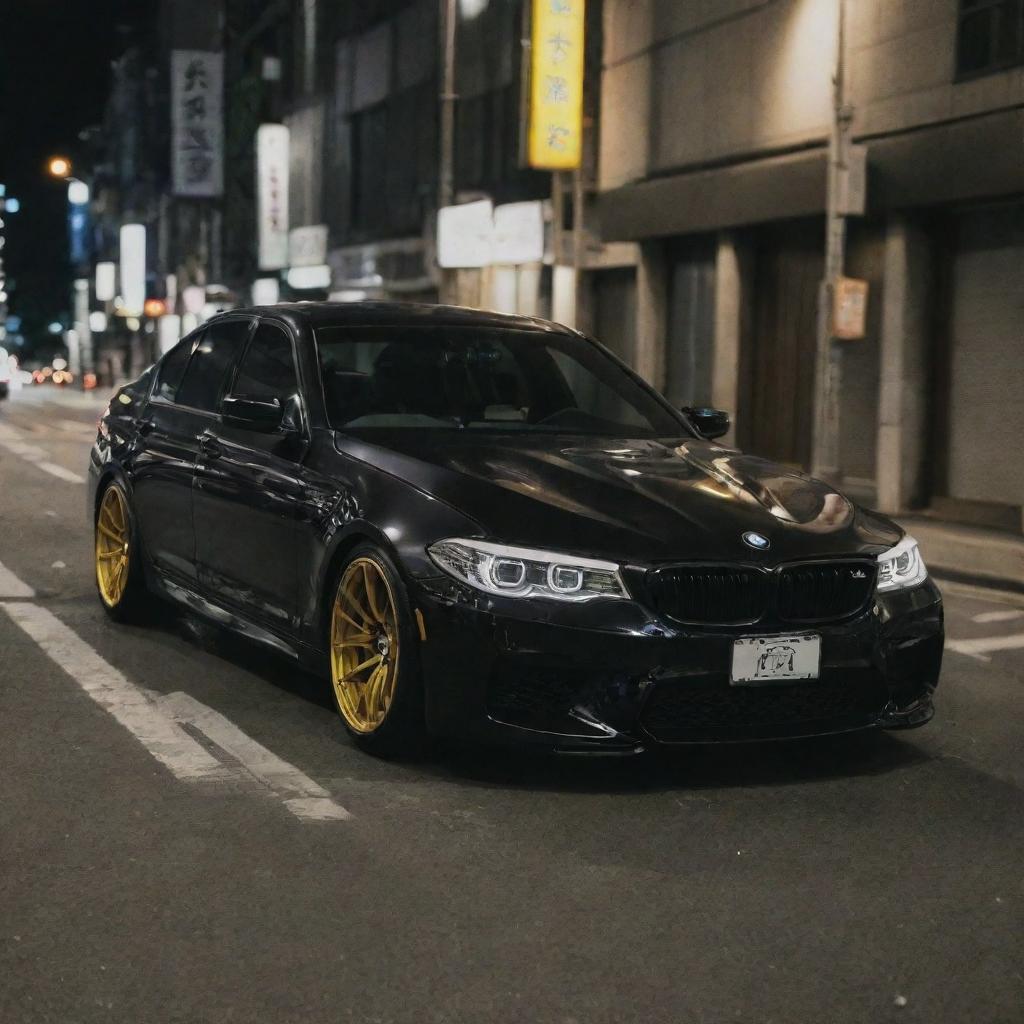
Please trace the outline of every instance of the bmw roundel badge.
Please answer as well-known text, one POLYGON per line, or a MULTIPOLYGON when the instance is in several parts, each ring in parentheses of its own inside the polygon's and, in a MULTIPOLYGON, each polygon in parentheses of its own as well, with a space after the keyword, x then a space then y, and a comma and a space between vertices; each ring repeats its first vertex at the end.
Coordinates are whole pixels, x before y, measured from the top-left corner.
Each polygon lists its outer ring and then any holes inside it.
POLYGON ((743 534, 742 539, 749 547, 759 550, 765 550, 770 546, 770 542, 768 538, 756 532, 748 531, 743 534))

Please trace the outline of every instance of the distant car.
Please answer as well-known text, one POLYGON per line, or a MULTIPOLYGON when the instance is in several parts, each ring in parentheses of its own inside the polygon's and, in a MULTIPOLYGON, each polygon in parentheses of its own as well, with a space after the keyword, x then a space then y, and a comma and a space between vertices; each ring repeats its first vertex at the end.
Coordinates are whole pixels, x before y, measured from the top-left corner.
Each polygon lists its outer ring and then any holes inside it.
POLYGON ((306 303, 233 311, 195 331, 110 402, 91 453, 89 510, 95 529, 96 580, 103 606, 118 621, 132 616, 151 590, 324 673, 348 733, 367 750, 391 754, 413 748, 427 733, 594 753, 624 753, 659 744, 785 737, 922 724, 931 718, 943 647, 943 605, 913 540, 889 519, 857 507, 827 484, 716 442, 730 424, 724 412, 673 408, 611 354, 582 335, 545 321, 440 306, 306 303))

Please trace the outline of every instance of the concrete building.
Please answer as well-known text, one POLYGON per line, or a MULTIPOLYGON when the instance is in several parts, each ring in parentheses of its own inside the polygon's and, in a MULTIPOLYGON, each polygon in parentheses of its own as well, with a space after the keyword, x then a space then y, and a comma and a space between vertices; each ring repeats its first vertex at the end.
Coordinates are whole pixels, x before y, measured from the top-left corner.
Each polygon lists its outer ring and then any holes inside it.
MULTIPOLYGON (((615 300, 592 303, 593 325, 676 403, 713 403, 735 413, 735 440, 754 451, 807 467, 813 430, 817 290, 823 274, 827 159, 840 0, 605 0, 595 227, 620 256, 621 267, 592 272, 597 291, 615 300)), ((840 378, 837 475, 846 488, 889 512, 927 506, 940 515, 1020 532, 1024 490, 1024 17, 1020 0, 846 0, 844 60, 853 139, 867 147, 867 209, 847 224, 846 273, 869 282, 867 330, 861 341, 835 342, 840 378)))
MULTIPOLYGON (((384 0, 362 4, 331 4, 310 0, 294 0, 290 7, 285 75, 285 122, 290 132, 290 222, 292 226, 326 225, 331 282, 324 292, 348 298, 437 299, 442 281, 434 262, 434 230, 439 191, 439 115, 441 86, 440 5, 436 0, 384 0)), ((522 0, 455 4, 455 88, 457 97, 453 158, 454 198, 457 203, 485 197, 496 203, 543 198, 550 194, 550 178, 522 167, 519 158, 522 0)), ((454 286, 465 302, 491 304, 491 283, 478 274, 464 275, 454 286)))

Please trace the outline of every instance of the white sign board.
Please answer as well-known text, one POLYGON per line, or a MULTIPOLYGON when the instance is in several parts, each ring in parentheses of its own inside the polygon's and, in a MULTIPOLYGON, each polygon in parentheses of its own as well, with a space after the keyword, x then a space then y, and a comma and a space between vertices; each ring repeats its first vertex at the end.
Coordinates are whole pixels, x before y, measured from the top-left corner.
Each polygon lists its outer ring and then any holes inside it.
POLYGON ((141 224, 123 224, 119 232, 120 255, 121 294, 125 315, 134 316, 141 316, 146 298, 146 227, 141 224))
POLYGON ((283 269, 289 265, 289 215, 288 200, 289 178, 289 129, 283 124, 264 124, 259 127, 257 135, 258 233, 259 267, 265 270, 283 269))
POLYGON ((494 223, 493 262, 497 264, 522 264, 542 261, 544 253, 544 229, 543 204, 539 201, 506 204, 495 207, 493 215, 494 223))
POLYGON ((223 102, 223 53, 199 50, 173 50, 171 60, 172 149, 173 191, 178 196, 215 197, 223 194, 224 146, 223 102))
POLYGON ((289 234, 289 259, 291 267, 306 266, 318 266, 326 263, 328 232, 327 225, 309 225, 293 228, 289 234))
POLYGON ((116 293, 116 264, 112 262, 100 262, 96 264, 95 277, 95 296, 98 301, 105 302, 113 300, 116 293))
POLYGON ((253 305, 273 305, 279 302, 280 288, 279 279, 272 277, 255 279, 251 288, 253 305))
POLYGON ((476 268, 489 265, 492 261, 493 235, 493 206, 489 199, 447 207, 438 210, 437 235, 437 257, 439 266, 443 268, 476 268))

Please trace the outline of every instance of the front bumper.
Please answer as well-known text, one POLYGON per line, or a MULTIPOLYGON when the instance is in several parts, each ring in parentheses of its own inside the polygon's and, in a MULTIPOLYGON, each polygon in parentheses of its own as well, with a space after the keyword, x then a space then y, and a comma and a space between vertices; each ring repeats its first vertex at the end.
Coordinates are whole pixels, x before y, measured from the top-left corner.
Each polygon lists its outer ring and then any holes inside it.
POLYGON ((924 724, 932 716, 932 694, 938 681, 944 637, 941 596, 931 580, 912 590, 877 595, 871 608, 854 620, 813 629, 823 637, 820 678, 751 687, 730 684, 730 658, 735 637, 791 633, 794 627, 776 623, 724 628, 669 627, 632 602, 616 601, 554 607, 492 600, 446 580, 426 580, 414 585, 412 597, 423 616, 426 640, 421 647, 428 725, 434 734, 494 743, 539 746, 566 752, 616 754, 670 744, 743 741, 830 734, 871 727, 908 728, 924 724))

